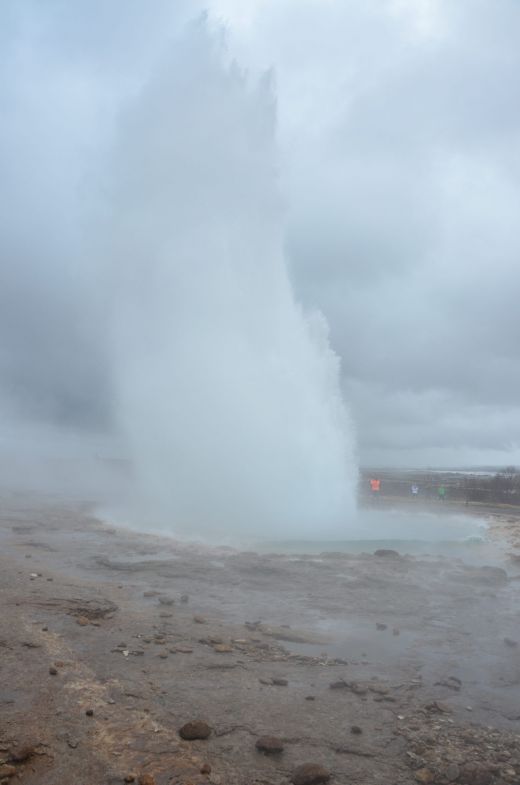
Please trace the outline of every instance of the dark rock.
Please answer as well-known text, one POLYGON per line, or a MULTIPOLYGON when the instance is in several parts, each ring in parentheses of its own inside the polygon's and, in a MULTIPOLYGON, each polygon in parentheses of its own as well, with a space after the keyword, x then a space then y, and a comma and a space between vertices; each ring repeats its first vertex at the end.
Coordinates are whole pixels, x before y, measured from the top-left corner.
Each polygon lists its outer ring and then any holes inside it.
POLYGON ((461 680, 456 677, 451 677, 451 676, 446 679, 436 682, 434 686, 442 686, 450 689, 456 691, 460 691, 462 684, 461 680))
POLYGON ((179 730, 179 734, 183 740, 207 739, 211 733, 211 728, 205 721, 199 720, 191 721, 182 726, 179 730))
POLYGON ((373 555, 379 558, 400 558, 400 554, 396 550, 388 549, 377 549, 373 555))
POLYGON ((278 738, 271 736, 264 736, 259 738, 256 742, 256 749, 264 753, 268 754, 281 753, 284 748, 283 742, 278 738))
POLYGON ((345 689, 349 688, 349 684, 345 680, 341 679, 334 682, 330 683, 329 688, 332 689, 345 689))
POLYGON ((359 735, 363 732, 361 727, 356 725, 352 725, 354 726, 351 726, 351 733, 355 735, 359 735))
POLYGON ((313 701, 315 700, 315 696, 311 695, 309 695, 305 697, 305 700, 309 701, 313 701))
POLYGON ((518 642, 510 638, 506 637, 504 639, 504 643, 508 646, 513 648, 518 646, 518 642))
POLYGON ((85 712, 86 716, 92 717, 94 714, 94 713, 93 709, 87 709, 85 712))
POLYGON ((426 711, 437 714, 447 713, 451 713, 451 708, 446 704, 439 701, 433 701, 424 705, 426 711))
POLYGON ((174 605, 175 601, 173 598, 166 596, 160 596, 158 602, 159 600, 159 604, 166 606, 170 606, 174 605))
POLYGON ((54 676, 58 674, 58 670, 53 666, 52 665, 49 669, 49 674, 54 676))
POLYGON ((329 771, 319 764, 311 763, 307 763, 299 766, 294 772, 291 779, 293 785, 317 785, 326 782, 330 779, 330 775, 329 771))
POLYGON ((388 625, 383 623, 376 623, 376 629, 379 631, 383 631, 387 629, 388 625))
POLYGON ((35 747, 32 745, 25 745, 10 752, 10 760, 16 763, 22 763, 28 760, 35 755, 35 747))
POLYGON ((207 763, 205 763, 201 766, 200 773, 202 774, 209 775, 211 772, 211 765, 207 763))
POLYGON ((129 774, 124 777, 124 782, 127 783, 131 783, 135 782, 136 777, 132 774, 129 774))
POLYGON ((194 615, 193 618, 194 623, 203 624, 207 623, 207 622, 206 618, 200 615, 194 615))
POLYGON ((272 685, 277 686, 287 686, 288 684, 288 680, 284 678, 278 678, 276 677, 271 680, 272 685))

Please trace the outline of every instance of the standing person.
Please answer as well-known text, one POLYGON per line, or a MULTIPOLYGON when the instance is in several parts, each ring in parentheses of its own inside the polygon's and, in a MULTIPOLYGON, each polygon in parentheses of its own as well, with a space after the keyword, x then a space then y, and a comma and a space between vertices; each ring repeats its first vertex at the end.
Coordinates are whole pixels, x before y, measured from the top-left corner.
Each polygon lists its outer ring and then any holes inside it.
POLYGON ((370 481, 371 494, 372 498, 377 499, 379 496, 381 484, 381 480, 380 479, 372 478, 370 481))
POLYGON ((440 501, 445 501, 446 495, 446 489, 444 485, 440 485, 438 489, 438 496, 440 501))
POLYGON ((411 493, 413 498, 417 498, 419 491, 419 486, 416 484, 412 484, 411 489, 411 493))

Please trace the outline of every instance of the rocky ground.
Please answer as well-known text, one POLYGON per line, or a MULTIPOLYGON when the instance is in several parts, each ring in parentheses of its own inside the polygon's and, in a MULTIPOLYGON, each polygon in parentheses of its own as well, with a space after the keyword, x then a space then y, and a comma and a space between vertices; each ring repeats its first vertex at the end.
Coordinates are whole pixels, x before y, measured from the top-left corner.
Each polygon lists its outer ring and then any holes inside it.
POLYGON ((472 566, 457 559, 406 556, 390 551, 355 556, 335 553, 297 557, 209 549, 111 528, 91 516, 88 506, 50 498, 4 495, 1 500, 0 554, 0 783, 98 785, 111 783, 246 785, 310 785, 321 782, 391 785, 414 783, 481 785, 520 782, 520 742, 519 521, 514 517, 494 516, 492 534, 509 545, 500 564, 472 566))

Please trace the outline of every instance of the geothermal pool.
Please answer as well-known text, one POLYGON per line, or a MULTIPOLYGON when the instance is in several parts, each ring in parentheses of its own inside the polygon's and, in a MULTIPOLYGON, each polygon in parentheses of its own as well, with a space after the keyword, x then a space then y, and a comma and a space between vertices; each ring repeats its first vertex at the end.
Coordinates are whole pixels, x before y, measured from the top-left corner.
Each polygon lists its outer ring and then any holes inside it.
POLYGON ((333 538, 320 536, 318 531, 315 538, 286 538, 264 540, 260 539, 250 542, 251 547, 264 552, 315 554, 327 552, 371 553, 378 549, 393 549, 403 554, 449 556, 463 559, 470 563, 495 563, 501 560, 502 549, 488 538, 488 527, 483 519, 468 515, 424 511, 380 510, 358 510, 355 522, 349 521, 345 528, 345 535, 333 538))

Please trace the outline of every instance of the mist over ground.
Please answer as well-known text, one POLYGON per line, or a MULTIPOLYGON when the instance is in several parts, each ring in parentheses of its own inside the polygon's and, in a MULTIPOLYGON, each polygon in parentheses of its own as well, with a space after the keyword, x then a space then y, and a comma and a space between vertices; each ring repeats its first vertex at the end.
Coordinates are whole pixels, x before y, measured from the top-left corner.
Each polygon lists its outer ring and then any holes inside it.
MULTIPOLYGON (((46 452, 127 459, 139 431, 143 454, 156 449, 158 424, 169 412, 149 404, 153 376, 171 399, 175 378, 163 372, 168 330, 185 330, 190 315, 173 308, 153 271, 164 271, 164 256, 190 244, 199 257, 189 288, 196 296, 191 314, 207 334, 186 362, 215 355, 209 336, 217 305, 231 295, 220 266, 210 263, 208 246, 224 242, 209 224, 209 208, 185 182, 210 189, 221 220, 232 212, 234 239, 229 258, 247 257, 244 300, 257 302, 245 315, 261 358, 282 365, 302 351, 293 379, 253 374, 238 347, 228 341, 230 364, 220 361, 237 424, 248 419, 237 381, 254 386, 256 402, 278 388, 278 418, 269 422, 286 448, 277 451, 256 410, 256 436, 228 427, 220 407, 219 427, 203 446, 209 460, 225 430, 227 451, 241 467, 233 482, 215 477, 215 493, 247 493, 249 474, 258 477, 256 462, 238 457, 259 450, 260 434, 270 460, 263 482, 291 488, 303 470, 293 457, 298 453, 330 500, 341 460, 351 474, 352 436, 341 442, 344 419, 335 377, 352 412, 361 462, 397 465, 515 463, 520 435, 516 291, 518 287, 518 109, 512 97, 519 67, 517 3, 424 1, 297 3, 209 1, 208 38, 221 53, 210 66, 194 63, 190 38, 203 4, 156 2, 152 13, 139 2, 6 2, 0 9, 0 170, 0 410, 4 455, 27 451, 32 460, 46 452), (197 203, 200 232, 192 234, 186 219, 191 200, 197 203), (275 298, 281 298, 292 317, 277 320, 275 298), (199 298, 206 284, 215 296, 210 307, 199 298), (148 374, 136 374, 138 355, 146 359, 148 374), (307 315, 320 310, 331 327, 328 340, 322 318, 307 315), (281 436, 293 427, 305 444, 281 436), (156 358, 143 345, 147 339, 156 345, 156 358), (201 131, 198 140, 189 133, 191 121, 201 131), (275 337, 287 336, 270 356, 275 337), (248 273, 261 269, 257 287, 248 273), (145 299, 162 298, 154 310, 145 299), (189 117, 197 99, 200 115, 189 117), (331 422, 343 421, 333 436, 331 422), (270 86, 261 80, 272 69, 270 86), (254 206, 259 223, 247 213, 254 206)), ((186 389, 180 398, 193 438, 178 441, 187 470, 208 429, 200 406, 186 389)), ((224 383, 207 384, 200 362, 194 378, 218 409, 224 383)), ((238 316, 227 299, 224 330, 236 336, 238 316)), ((155 467, 145 483, 165 489, 168 478, 155 467)), ((176 390, 184 367, 178 352, 176 390)), ((239 265, 230 261, 231 279, 239 265)))

